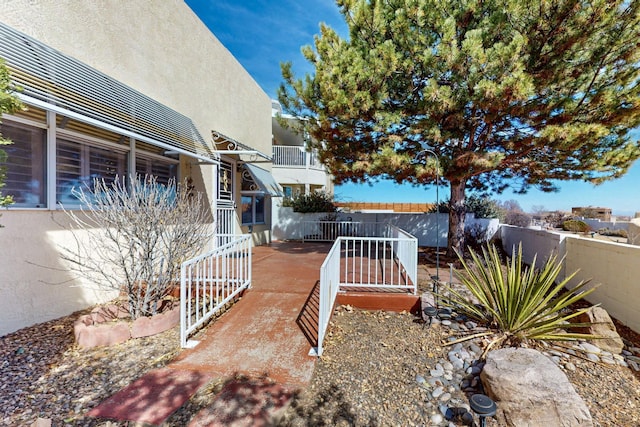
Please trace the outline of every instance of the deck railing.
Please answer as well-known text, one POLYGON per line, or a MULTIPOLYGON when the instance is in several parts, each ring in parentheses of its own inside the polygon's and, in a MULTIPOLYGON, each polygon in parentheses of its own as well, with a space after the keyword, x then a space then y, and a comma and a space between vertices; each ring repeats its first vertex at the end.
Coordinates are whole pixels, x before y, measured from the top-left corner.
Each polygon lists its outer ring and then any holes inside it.
POLYGON ((322 169, 325 167, 320 162, 315 152, 306 152, 302 146, 273 146, 272 154, 273 166, 296 167, 322 169))
POLYGON ((181 319, 180 338, 182 347, 193 347, 198 342, 188 340, 189 336, 213 316, 219 312, 240 293, 251 286, 251 253, 252 243, 250 235, 234 236, 236 237, 229 242, 205 254, 184 262, 181 267, 180 288, 181 319))
POLYGON ((324 338, 331 316, 338 292, 364 291, 374 289, 389 292, 404 292, 417 293, 417 239, 394 225, 379 225, 383 235, 379 237, 364 237, 338 236, 322 266, 320 273, 320 296, 318 320, 318 346, 311 349, 310 355, 322 356, 324 338))
POLYGON ((331 316, 333 308, 340 286, 341 242, 336 241, 322 264, 320 271, 320 289, 318 319, 318 346, 310 350, 309 355, 322 356, 322 345, 331 316))

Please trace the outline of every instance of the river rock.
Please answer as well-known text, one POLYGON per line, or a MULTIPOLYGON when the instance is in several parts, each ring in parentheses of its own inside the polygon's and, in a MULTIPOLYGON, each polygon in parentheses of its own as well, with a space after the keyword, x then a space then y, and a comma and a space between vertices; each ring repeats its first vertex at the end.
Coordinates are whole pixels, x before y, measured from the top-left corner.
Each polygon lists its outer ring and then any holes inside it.
POLYGON ((487 356, 486 363, 480 375, 486 392, 497 403, 498 409, 497 417, 500 425, 518 426, 569 426, 592 427, 593 423, 588 408, 559 367, 543 354, 533 349, 517 348, 506 348, 490 352, 487 356))

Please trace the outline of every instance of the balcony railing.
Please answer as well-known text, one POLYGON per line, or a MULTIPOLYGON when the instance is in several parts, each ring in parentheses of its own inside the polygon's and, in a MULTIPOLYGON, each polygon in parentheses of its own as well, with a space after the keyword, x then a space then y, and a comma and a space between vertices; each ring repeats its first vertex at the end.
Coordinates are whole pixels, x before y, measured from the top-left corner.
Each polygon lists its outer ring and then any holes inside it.
POLYGON ((324 167, 319 161, 316 152, 308 152, 304 151, 304 147, 298 146, 273 146, 272 156, 273 166, 294 167, 316 169, 322 170, 324 167))

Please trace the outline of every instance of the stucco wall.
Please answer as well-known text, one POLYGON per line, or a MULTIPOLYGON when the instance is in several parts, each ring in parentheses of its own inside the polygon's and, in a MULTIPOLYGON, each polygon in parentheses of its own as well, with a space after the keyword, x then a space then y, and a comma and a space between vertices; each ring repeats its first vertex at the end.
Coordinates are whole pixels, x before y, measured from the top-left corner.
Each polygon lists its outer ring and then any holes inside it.
POLYGON ((205 140, 210 142, 210 130, 216 130, 264 152, 271 153, 271 100, 246 71, 182 0, 151 0, 122 2, 118 0, 77 1, 73 0, 40 1, 26 0, 4 0, 0 21, 26 34, 109 75, 192 119, 205 140))
POLYGON ((101 291, 83 282, 71 273, 60 257, 61 247, 69 247, 73 242, 71 233, 67 231, 69 226, 68 217, 63 212, 10 211, 1 213, 0 222, 5 228, 0 228, 0 239, 2 250, 0 258, 0 336, 23 327, 62 316, 98 303, 107 301, 115 297, 117 293, 101 291))
MULTIPOLYGON (((124 2, 117 0, 78 1, 74 0, 41 1, 25 0, 4 0, 0 21, 56 49, 89 65, 190 118, 195 124, 205 141, 211 142, 210 130, 215 130, 266 153, 271 153, 271 102, 267 95, 182 0, 152 0, 124 2)), ((64 216, 59 212, 14 209, 4 212, 0 220, 0 240, 3 250, 0 260, 0 335, 39 322, 55 318, 103 301, 113 296, 78 287, 74 277, 61 263, 57 246, 68 241, 69 236, 58 223, 64 216)), ((191 175, 198 190, 206 190, 209 203, 213 197, 214 167, 200 167, 183 158, 182 175, 191 175)), ((260 242, 268 240, 269 232, 261 229, 255 239, 260 242)))
POLYGON ((629 221, 602 221, 597 219, 583 218, 582 221, 584 221, 592 230, 597 231, 602 229, 619 230, 628 230, 629 226, 629 221))
POLYGON ((523 260, 528 264, 532 264, 533 260, 536 255, 538 260, 544 262, 553 253, 557 254, 560 259, 565 255, 565 246, 564 241, 568 235, 560 233, 538 229, 517 227, 504 224, 500 226, 500 234, 504 250, 510 253, 517 247, 519 243, 522 243, 523 260))
POLYGON ((572 282, 575 286, 579 281, 591 279, 591 283, 600 285, 587 299, 592 303, 599 303, 613 316, 634 330, 640 332, 640 268, 640 247, 624 244, 596 240, 578 237, 569 237, 566 242, 567 257, 566 262, 566 274, 579 270, 572 282))
MULTIPOLYGON (((397 226, 416 237, 420 246, 434 247, 438 245, 443 248, 447 246, 448 220, 448 214, 381 213, 338 213, 338 221, 347 221, 392 224, 397 226), (435 239, 439 232, 439 240, 435 239), (436 219, 438 223, 436 228, 436 219)), ((303 232, 300 221, 315 221, 328 214, 320 213, 303 214, 294 212, 292 208, 284 207, 274 207, 273 218, 273 240, 298 240, 303 238, 303 232)), ((478 219, 468 214, 465 225, 469 228, 478 227, 484 232, 487 239, 491 239, 498 229, 498 220, 478 219)))
POLYGON ((513 246, 522 243, 525 261, 530 263, 537 252, 539 259, 545 259, 553 252, 566 256, 561 279, 574 272, 579 271, 569 285, 574 286, 582 280, 591 280, 592 285, 599 284, 597 290, 587 298, 592 303, 599 303, 613 316, 634 330, 640 332, 640 273, 640 247, 541 230, 526 229, 503 225, 500 232, 505 250, 510 251, 513 246))
POLYGON ((635 218, 629 223, 628 230, 628 236, 627 243, 633 245, 640 246, 640 218, 635 218))

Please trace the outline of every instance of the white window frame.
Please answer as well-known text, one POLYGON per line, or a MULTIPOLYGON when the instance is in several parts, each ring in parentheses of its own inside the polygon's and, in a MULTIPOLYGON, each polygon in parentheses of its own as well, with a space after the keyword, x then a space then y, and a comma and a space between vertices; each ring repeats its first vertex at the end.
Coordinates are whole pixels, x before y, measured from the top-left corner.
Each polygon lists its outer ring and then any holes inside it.
MULTIPOLYGON (((43 122, 9 114, 2 114, 2 121, 8 124, 14 123, 16 124, 45 130, 45 170, 43 174, 45 189, 45 201, 39 207, 15 206, 8 206, 9 210, 57 210, 61 208, 57 201, 57 186, 58 164, 57 151, 59 139, 79 144, 82 150, 90 151, 91 147, 105 150, 116 151, 121 155, 125 155, 123 168, 125 177, 135 171, 135 158, 159 161, 169 164, 177 164, 176 178, 180 178, 180 160, 135 148, 135 139, 131 138, 129 145, 123 145, 108 141, 68 129, 58 128, 56 121, 58 115, 67 117, 63 114, 59 114, 51 110, 45 110, 46 120, 43 122)), ((71 209, 79 208, 79 204, 65 206, 71 209)), ((80 162, 90 161, 88 157, 83 157, 80 162)), ((231 181, 235 184, 235 178, 232 174, 231 181)), ((235 162, 232 162, 233 170, 235 170, 235 162)), ((231 189, 235 188, 232 183, 231 189)))

